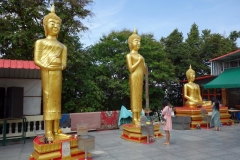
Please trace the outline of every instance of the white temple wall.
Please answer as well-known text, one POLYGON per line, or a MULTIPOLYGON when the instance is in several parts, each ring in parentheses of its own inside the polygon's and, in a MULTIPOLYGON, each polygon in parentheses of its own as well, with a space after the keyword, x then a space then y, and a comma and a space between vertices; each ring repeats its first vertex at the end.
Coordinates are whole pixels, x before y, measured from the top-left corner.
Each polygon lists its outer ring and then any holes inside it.
MULTIPOLYGON (((0 78, 0 87, 4 87, 5 88, 5 92, 7 92, 7 88, 10 87, 22 87, 24 88, 23 110, 23 115, 40 115, 41 113, 41 96, 42 92, 41 87, 41 79, 20 79, 4 78, 0 78)), ((6 98, 7 93, 5 93, 5 97, 6 98)), ((5 103, 6 103, 6 99, 5 99, 5 103)), ((4 105, 6 106, 6 104, 4 105)))

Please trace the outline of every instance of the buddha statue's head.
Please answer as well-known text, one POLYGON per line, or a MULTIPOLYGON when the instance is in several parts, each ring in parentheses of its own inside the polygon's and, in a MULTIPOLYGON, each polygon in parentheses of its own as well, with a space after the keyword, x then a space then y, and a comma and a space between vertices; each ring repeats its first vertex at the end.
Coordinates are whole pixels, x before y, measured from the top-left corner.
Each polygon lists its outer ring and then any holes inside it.
POLYGON ((136 38, 137 39, 140 41, 141 39, 139 35, 137 35, 136 30, 134 27, 134 31, 132 35, 130 37, 129 35, 128 41, 129 49, 132 50, 133 48, 133 42, 136 38))
POLYGON ((46 37, 48 34, 47 30, 47 26, 49 19, 53 19, 58 21, 60 24, 60 26, 62 21, 61 18, 58 17, 55 13, 55 8, 53 3, 51 10, 51 11, 48 15, 44 16, 43 23, 45 34, 46 37))
POLYGON ((186 75, 189 82, 193 82, 195 79, 195 71, 191 68, 191 64, 189 68, 186 72, 186 75))

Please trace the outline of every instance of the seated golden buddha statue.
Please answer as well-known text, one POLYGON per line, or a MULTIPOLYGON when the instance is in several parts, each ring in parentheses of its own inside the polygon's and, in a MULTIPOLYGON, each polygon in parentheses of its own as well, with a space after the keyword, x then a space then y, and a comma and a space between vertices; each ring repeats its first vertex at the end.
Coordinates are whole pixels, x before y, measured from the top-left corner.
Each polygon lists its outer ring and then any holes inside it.
POLYGON ((184 85, 184 98, 188 100, 185 103, 185 107, 194 108, 200 107, 203 106, 211 106, 211 101, 203 101, 201 95, 200 88, 198 84, 194 83, 195 77, 195 71, 191 68, 191 64, 186 74, 188 81, 189 82, 184 85))

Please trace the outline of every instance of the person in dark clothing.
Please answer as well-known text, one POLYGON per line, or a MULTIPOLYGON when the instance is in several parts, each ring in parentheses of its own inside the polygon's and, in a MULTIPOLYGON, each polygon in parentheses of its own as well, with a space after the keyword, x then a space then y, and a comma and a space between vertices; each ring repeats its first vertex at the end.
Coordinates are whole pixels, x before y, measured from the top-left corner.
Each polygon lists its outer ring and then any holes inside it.
POLYGON ((212 100, 212 116, 210 124, 213 128, 214 126, 214 130, 216 131, 220 131, 220 110, 219 112, 220 108, 220 102, 214 97, 212 100))

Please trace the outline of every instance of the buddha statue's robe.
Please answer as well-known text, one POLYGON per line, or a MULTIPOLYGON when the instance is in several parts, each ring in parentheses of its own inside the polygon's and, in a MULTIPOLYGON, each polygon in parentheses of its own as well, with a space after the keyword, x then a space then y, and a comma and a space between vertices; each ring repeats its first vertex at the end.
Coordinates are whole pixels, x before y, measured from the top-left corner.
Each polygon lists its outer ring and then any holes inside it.
POLYGON ((57 120, 61 119, 61 103, 62 81, 62 70, 66 68, 67 53, 67 49, 65 45, 56 40, 48 39, 41 39, 36 41, 35 45, 34 58, 35 64, 40 67, 41 71, 41 75, 43 94, 43 119, 46 120, 57 120))

